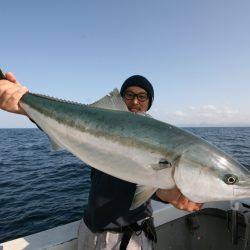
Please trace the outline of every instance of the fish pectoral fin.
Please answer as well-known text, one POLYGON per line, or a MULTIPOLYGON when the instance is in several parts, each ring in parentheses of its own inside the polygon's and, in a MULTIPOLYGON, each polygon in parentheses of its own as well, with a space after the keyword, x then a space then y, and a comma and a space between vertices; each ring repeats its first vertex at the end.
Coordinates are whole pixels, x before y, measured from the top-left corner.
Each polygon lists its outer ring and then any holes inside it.
POLYGON ((95 102, 92 104, 91 104, 87 106, 93 107, 107 109, 123 111, 128 111, 128 109, 121 96, 117 88, 115 89, 107 95, 102 98, 96 102, 95 102))
POLYGON ((137 185, 137 186, 132 203, 130 209, 131 210, 135 209, 142 205, 144 203, 155 193, 158 188, 146 186, 141 185, 137 185))
POLYGON ((166 159, 162 158, 163 159, 160 159, 158 163, 149 165, 153 168, 153 169, 157 171, 162 170, 168 168, 172 168, 172 163, 170 162, 166 159))

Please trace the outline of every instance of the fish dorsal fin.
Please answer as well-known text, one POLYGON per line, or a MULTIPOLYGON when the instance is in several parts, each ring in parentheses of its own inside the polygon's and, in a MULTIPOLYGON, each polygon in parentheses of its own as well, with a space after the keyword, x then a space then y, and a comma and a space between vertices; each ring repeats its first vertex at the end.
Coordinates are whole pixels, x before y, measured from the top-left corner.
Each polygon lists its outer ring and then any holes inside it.
POLYGON ((145 112, 137 112, 137 114, 143 116, 151 118, 154 118, 152 116, 145 112))
POLYGON ((121 96, 117 88, 114 89, 114 90, 107 95, 102 98, 96 102, 93 103, 88 106, 92 107, 107 109, 123 111, 128 111, 128 109, 121 96))

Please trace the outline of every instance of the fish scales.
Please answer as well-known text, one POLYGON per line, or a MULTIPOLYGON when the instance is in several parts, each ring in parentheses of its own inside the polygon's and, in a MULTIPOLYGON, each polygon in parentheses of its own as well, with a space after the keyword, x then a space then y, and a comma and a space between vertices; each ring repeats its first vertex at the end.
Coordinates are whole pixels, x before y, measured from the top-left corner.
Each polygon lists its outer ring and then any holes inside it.
MULTIPOLYGON (((22 97, 20 104, 30 116, 48 135, 54 144, 58 144, 95 168, 125 180, 148 186, 148 191, 143 187, 143 191, 148 192, 148 196, 158 188, 170 188, 177 186, 183 194, 193 201, 198 202, 250 198, 250 172, 224 152, 193 134, 161 121, 141 115, 128 112, 123 107, 124 103, 118 92, 114 91, 107 96, 92 105, 83 105, 45 96, 28 93, 22 97)), ((136 207, 142 202, 135 198, 136 207)), ((140 191, 135 193, 139 195, 140 191)))

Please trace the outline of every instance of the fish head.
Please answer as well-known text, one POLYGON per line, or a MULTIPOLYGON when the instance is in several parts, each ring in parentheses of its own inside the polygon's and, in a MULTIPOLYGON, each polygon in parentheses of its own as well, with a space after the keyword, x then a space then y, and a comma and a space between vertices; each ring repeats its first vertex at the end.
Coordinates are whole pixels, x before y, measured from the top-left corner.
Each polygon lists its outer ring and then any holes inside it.
POLYGON ((192 201, 201 203, 215 201, 246 199, 250 198, 250 172, 242 165, 220 150, 209 144, 207 145, 195 145, 186 150, 176 163, 174 174, 174 178, 176 185, 185 196, 192 201))

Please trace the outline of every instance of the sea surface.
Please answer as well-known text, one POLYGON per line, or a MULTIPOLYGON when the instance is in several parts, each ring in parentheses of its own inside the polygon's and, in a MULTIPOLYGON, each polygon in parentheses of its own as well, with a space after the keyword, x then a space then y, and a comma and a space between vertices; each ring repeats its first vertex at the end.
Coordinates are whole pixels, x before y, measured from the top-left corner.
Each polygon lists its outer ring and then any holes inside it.
MULTIPOLYGON (((0 242, 4 242, 19 237, 35 233, 77 220, 81 218, 87 201, 90 182, 90 168, 71 154, 65 151, 50 152, 50 144, 45 134, 38 129, 0 129, 0 242)), ((250 169, 250 128, 243 127, 237 128, 184 128, 212 143, 232 156, 241 163, 250 169)))

